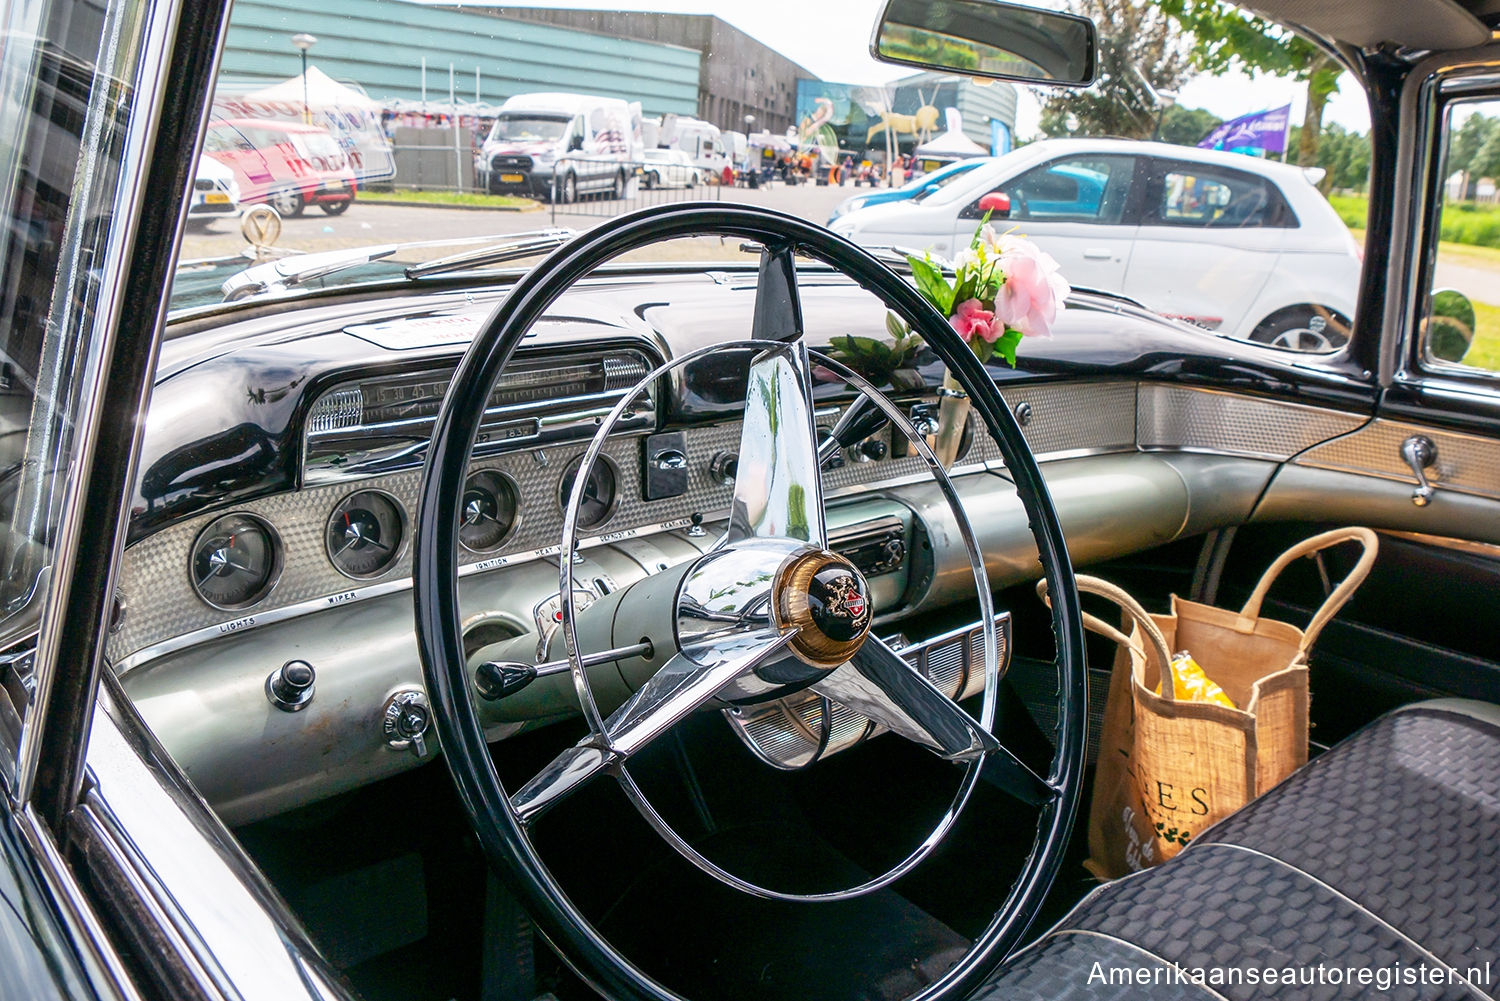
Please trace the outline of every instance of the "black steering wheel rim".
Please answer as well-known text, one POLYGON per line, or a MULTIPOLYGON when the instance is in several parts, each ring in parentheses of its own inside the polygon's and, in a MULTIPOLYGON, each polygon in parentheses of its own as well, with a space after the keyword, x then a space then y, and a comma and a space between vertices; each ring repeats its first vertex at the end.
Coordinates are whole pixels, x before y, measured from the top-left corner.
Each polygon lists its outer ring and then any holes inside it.
POLYGON ((1086 679, 1083 632, 1075 581, 1057 512, 1019 426, 984 367, 939 312, 906 281, 867 252, 823 228, 785 214, 749 206, 688 204, 639 210, 603 224, 557 250, 523 277, 486 321, 459 363, 435 424, 421 487, 414 559, 414 591, 417 640, 437 735, 462 803, 488 861, 525 904, 534 921, 565 962, 604 996, 623 1001, 678 1001, 679 996, 650 977, 601 936, 553 878, 515 818, 494 767, 476 709, 463 644, 458 586, 459 498, 489 391, 525 334, 566 290, 605 262, 638 247, 674 238, 719 235, 757 242, 773 250, 797 249, 848 275, 909 321, 969 393, 972 405, 999 446, 1028 518, 1053 599, 1051 612, 1060 685, 1056 751, 1048 781, 1058 795, 1043 807, 1031 853, 1005 901, 963 959, 910 1001, 934 1001, 965 996, 1019 943, 1061 864, 1081 796, 1086 735, 1086 679))

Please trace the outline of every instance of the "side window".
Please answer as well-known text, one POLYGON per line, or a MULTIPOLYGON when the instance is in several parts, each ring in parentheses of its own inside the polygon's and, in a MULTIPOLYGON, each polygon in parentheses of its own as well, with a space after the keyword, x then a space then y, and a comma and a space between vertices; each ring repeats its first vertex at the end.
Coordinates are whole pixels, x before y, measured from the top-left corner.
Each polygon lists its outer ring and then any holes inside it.
MULTIPOLYGON (((1124 218, 1135 171, 1135 157, 1108 155, 1084 155, 1057 160, 1032 169, 998 188, 1010 198, 1010 219, 1023 220, 1086 222, 1107 225, 1120 224, 1124 218)), ((964 217, 979 218, 983 213, 977 200, 965 210, 964 217)))
POLYGON ((1500 191, 1500 97, 1451 101, 1444 107, 1442 147, 1434 184, 1428 279, 1430 292, 1421 315, 1418 343, 1420 363, 1437 367, 1462 367, 1490 373, 1500 372, 1500 191))
POLYGON ((1144 222, 1148 225, 1225 228, 1294 228, 1298 222, 1273 182, 1253 174, 1195 163, 1168 162, 1155 171, 1150 185, 1144 222))

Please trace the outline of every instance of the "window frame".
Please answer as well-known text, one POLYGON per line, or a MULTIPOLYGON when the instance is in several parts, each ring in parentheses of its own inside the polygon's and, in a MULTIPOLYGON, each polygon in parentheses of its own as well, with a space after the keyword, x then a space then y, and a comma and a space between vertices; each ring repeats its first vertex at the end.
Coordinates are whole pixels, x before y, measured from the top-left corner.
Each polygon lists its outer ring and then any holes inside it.
POLYGON ((1106 151, 1064 154, 1034 165, 981 193, 961 209, 958 217, 962 220, 979 220, 984 215, 978 209, 979 200, 994 191, 1009 190, 1009 186, 1036 172, 1050 170, 1058 165, 1082 159, 1120 158, 1131 161, 1130 177, 1120 220, 1111 222, 1101 222, 1097 216, 1012 216, 1018 222, 1073 224, 1095 226, 1134 226, 1140 224, 1142 207, 1143 171, 1147 157, 1139 153, 1106 151))
POLYGON ((1204 231, 1284 229, 1300 229, 1302 224, 1277 183, 1272 179, 1256 173, 1225 165, 1152 155, 1144 186, 1140 224, 1144 226, 1204 231), (1270 191, 1272 203, 1269 221, 1254 226, 1178 221, 1167 218, 1156 207, 1164 193, 1167 175, 1172 173, 1191 173, 1196 176, 1220 174, 1232 178, 1237 176, 1258 183, 1270 191))

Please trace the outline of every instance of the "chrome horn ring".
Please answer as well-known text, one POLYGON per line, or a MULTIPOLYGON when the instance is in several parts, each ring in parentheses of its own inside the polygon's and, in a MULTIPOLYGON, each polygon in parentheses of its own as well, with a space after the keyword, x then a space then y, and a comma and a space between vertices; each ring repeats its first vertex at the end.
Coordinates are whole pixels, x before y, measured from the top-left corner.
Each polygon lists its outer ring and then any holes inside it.
POLYGON ((992 603, 982 554, 949 475, 904 413, 867 380, 828 356, 779 341, 747 339, 703 348, 656 368, 627 392, 600 424, 584 456, 566 507, 560 552, 574 552, 586 479, 619 419, 656 380, 717 350, 758 350, 751 367, 739 468, 727 531, 713 551, 689 562, 674 595, 676 652, 627 702, 606 718, 595 697, 579 635, 572 559, 560 560, 561 634, 590 737, 564 752, 510 800, 525 825, 597 773, 610 773, 652 828, 691 864, 729 887, 759 898, 796 902, 844 901, 888 886, 924 860, 946 838, 976 785, 985 755, 1001 755, 1018 780, 1050 793, 1051 789, 990 736, 998 700, 999 658, 992 603), (799 893, 762 886, 730 872, 693 847, 651 803, 628 770, 628 759, 690 712, 726 694, 760 698, 803 685, 964 766, 964 775, 946 813, 916 848, 887 872, 854 886, 817 893, 799 893), (871 632, 868 590, 857 569, 826 549, 819 446, 812 416, 810 369, 813 359, 868 398, 915 446, 949 505, 970 560, 983 626, 985 681, 980 719, 973 720, 871 632))

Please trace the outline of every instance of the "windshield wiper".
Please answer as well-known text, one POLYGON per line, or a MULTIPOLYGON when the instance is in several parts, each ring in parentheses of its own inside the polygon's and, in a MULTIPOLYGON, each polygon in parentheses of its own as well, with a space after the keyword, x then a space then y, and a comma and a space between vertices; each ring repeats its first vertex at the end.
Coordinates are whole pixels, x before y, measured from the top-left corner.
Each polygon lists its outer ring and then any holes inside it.
POLYGON ((444 240, 380 245, 297 255, 250 267, 230 277, 220 286, 226 303, 268 293, 292 289, 346 270, 387 258, 403 250, 435 246, 450 246, 458 242, 486 243, 482 248, 408 267, 403 274, 409 279, 523 258, 561 246, 577 235, 572 229, 554 228, 516 234, 496 243, 491 236, 464 241, 444 240))
POLYGON ((500 263, 529 256, 561 246, 575 237, 578 232, 569 228, 559 227, 517 234, 510 241, 409 266, 404 271, 409 280, 500 263))

